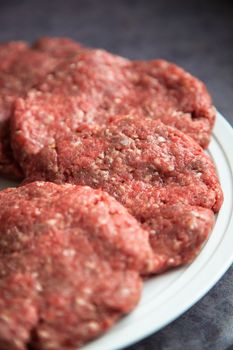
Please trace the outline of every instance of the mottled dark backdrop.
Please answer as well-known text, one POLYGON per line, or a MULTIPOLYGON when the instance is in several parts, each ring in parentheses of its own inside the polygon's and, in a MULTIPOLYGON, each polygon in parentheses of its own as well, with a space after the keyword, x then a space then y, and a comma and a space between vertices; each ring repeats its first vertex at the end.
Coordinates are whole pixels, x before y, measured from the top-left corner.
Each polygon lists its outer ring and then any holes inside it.
MULTIPOLYGON (((103 47, 113 52, 132 58, 164 58, 176 62, 205 81, 213 97, 215 105, 233 125, 233 7, 232 1, 198 1, 178 0, 142 1, 127 0, 123 1, 59 0, 54 1, 46 0, 31 1, 27 0, 4 1, 0 0, 0 40, 23 39, 34 40, 37 36, 44 35, 69 36, 91 46, 103 47)), ((233 349, 233 289, 233 269, 232 267, 216 286, 198 303, 181 317, 161 331, 147 339, 129 348, 131 350, 218 350, 233 349)))
POLYGON ((204 80, 213 96, 216 105, 222 113, 233 120, 233 5, 233 1, 213 1, 163 0, 157 1, 137 0, 114 1, 108 0, 55 0, 41 0, 35 1, 31 0, 0 0, 0 40, 20 39, 22 38, 32 40, 39 35, 65 35, 70 36, 88 45, 103 47, 113 52, 133 58, 152 58, 159 57, 171 60, 181 65, 204 80))

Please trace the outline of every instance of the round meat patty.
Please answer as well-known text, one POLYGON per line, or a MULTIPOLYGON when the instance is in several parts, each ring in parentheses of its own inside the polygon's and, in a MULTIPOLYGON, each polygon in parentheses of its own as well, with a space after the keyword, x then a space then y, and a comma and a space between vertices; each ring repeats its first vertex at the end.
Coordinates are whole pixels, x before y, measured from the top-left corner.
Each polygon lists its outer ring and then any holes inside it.
POLYGON ((74 130, 82 124, 90 124, 103 125, 108 123, 110 117, 114 118, 118 115, 136 115, 142 118, 149 117, 153 119, 161 119, 164 123, 175 127, 190 135, 203 147, 207 147, 215 118, 215 114, 210 97, 203 83, 175 65, 162 60, 148 61, 130 61, 121 57, 113 55, 102 50, 84 50, 70 61, 62 64, 56 69, 54 73, 47 76, 43 83, 29 93, 26 99, 19 99, 16 104, 16 108, 12 122, 12 143, 16 158, 24 169, 24 162, 27 162, 31 155, 36 153, 54 137, 74 130))
POLYGON ((123 315, 132 310, 139 300, 142 285, 139 273, 148 272, 152 265, 152 253, 148 239, 148 235, 122 205, 103 191, 71 185, 58 185, 50 183, 37 182, 15 189, 8 189, 0 192, 0 221, 1 225, 0 248, 0 349, 24 350, 28 344, 33 349, 73 349, 104 332, 123 315))
POLYGON ((22 41, 11 41, 13 42, 4 43, 0 44, 0 174, 9 174, 13 174, 13 178, 21 176, 21 171, 14 161, 13 158, 12 152, 10 148, 9 133, 9 127, 7 124, 6 120, 11 112, 11 95, 20 89, 18 81, 14 76, 9 76, 8 73, 9 69, 16 60, 18 56, 29 49, 27 43, 22 41), (8 97, 3 97, 8 95, 8 97))
POLYGON ((48 54, 37 52, 30 49, 18 53, 11 65, 6 72, 0 72, 0 174, 12 178, 19 178, 23 176, 20 169, 13 158, 10 142, 10 120, 13 110, 13 105, 16 98, 23 96, 25 96, 26 92, 45 75, 53 70, 57 64, 57 59, 48 56, 48 54))
POLYGON ((208 236, 214 223, 214 212, 218 212, 221 206, 223 198, 221 188, 212 161, 196 142, 176 129, 165 125, 159 121, 132 117, 115 119, 108 127, 82 127, 77 133, 65 138, 59 138, 49 145, 41 150, 28 165, 27 171, 28 181, 32 181, 36 179, 52 181, 58 183, 69 183, 90 186, 94 188, 100 188, 112 195, 119 201, 140 221, 150 234, 150 241, 154 251, 154 272, 160 272, 168 268, 189 262, 196 256, 208 236))
MULTIPOLYGON (((10 143, 10 136, 9 125, 15 99, 19 97, 24 97, 31 88, 38 83, 60 63, 64 59, 71 55, 71 52, 65 47, 63 52, 62 46, 60 49, 60 57, 54 57, 57 55, 52 55, 48 49, 47 53, 42 50, 29 48, 25 42, 12 42, 0 46, 0 128, 0 174, 10 178, 23 178, 22 171, 16 163, 13 156, 10 143)), ((77 43, 76 48, 76 52, 81 47, 77 43)), ((75 43, 73 43, 73 55, 75 48, 75 43)), ((64 43, 62 39, 61 44, 64 43)))

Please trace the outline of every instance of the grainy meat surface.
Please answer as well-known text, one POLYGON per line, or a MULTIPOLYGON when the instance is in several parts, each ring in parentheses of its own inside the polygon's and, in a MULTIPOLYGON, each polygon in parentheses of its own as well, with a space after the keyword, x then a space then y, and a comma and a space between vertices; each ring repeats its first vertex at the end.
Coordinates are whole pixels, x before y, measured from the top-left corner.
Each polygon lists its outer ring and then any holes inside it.
POLYGON ((71 39, 63 37, 41 37, 34 43, 33 47, 41 51, 46 52, 55 57, 62 58, 70 58, 76 55, 78 50, 79 51, 84 48, 83 47, 82 45, 71 39))
POLYGON ((161 119, 164 123, 175 127, 188 134, 204 147, 207 147, 214 122, 215 114, 210 97, 203 83, 175 65, 162 60, 146 61, 130 61, 121 57, 113 55, 102 50, 84 50, 70 61, 60 65, 55 72, 44 79, 42 84, 28 94, 27 99, 18 99, 12 125, 12 141, 16 157, 24 168, 24 162, 32 154, 37 152, 56 135, 74 131, 82 123, 102 125, 108 123, 109 119, 121 115, 137 115, 143 119, 147 117, 154 119, 161 119))
MULTIPOLYGON (((0 174, 13 178, 18 178, 22 177, 22 172, 16 163, 12 154, 10 143, 10 136, 9 125, 15 99, 19 97, 24 97, 31 88, 38 83, 62 61, 72 55, 71 54, 71 47, 74 56, 74 52, 80 49, 80 45, 71 42, 69 47, 69 39, 51 39, 51 44, 54 40, 58 45, 65 45, 64 49, 60 46, 60 55, 53 54, 48 50, 40 50, 39 45, 37 49, 31 49, 25 42, 12 42, 0 45, 0 174)), ((42 43, 47 40, 45 39, 41 39, 42 43)))
POLYGON ((154 264, 154 272, 159 272, 170 267, 189 262, 196 256, 212 228, 214 221, 214 212, 218 212, 222 203, 222 191, 212 161, 196 142, 176 129, 165 125, 159 121, 134 117, 130 118, 119 118, 106 127, 83 127, 70 137, 57 139, 36 155, 27 170, 28 181, 38 179, 62 183, 66 182, 100 188, 112 195, 118 200, 140 221, 150 234, 150 240, 155 253, 154 264))
MULTIPOLYGON (((29 89, 56 66, 57 60, 49 56, 48 54, 34 51, 28 48, 19 52, 17 49, 13 60, 12 56, 7 69, 2 70, 0 65, 0 174, 12 178, 18 178, 22 177, 22 173, 15 161, 12 154, 10 143, 10 137, 9 124, 13 109, 13 104, 16 98, 24 96, 29 89)), ((1 54, 1 47, 0 49, 0 56, 1 54)), ((7 57, 5 59, 7 62, 7 57)))
POLYGON ((0 44, 0 174, 6 175, 11 174, 15 177, 21 177, 21 172, 19 168, 14 161, 10 147, 8 124, 7 120, 10 113, 11 113, 12 97, 15 93, 19 96, 22 96, 17 94, 20 88, 17 78, 8 74, 10 67, 14 64, 17 59, 17 57, 28 50, 28 46, 26 42, 20 41, 15 41, 11 42, 5 43, 0 44))
POLYGON ((8 70, 12 63, 13 61, 14 63, 16 59, 18 55, 19 55, 23 52, 27 51, 29 47, 27 43, 23 41, 12 41, 10 42, 1 43, 0 46, 0 71, 3 72, 8 70))
POLYGON ((70 185, 58 185, 50 183, 37 182, 15 189, 8 189, 0 192, 0 222, 1 226, 0 245, 0 349, 5 350, 24 350, 28 344, 33 349, 75 349, 84 343, 106 331, 116 320, 133 309, 140 297, 141 283, 139 273, 149 271, 152 252, 149 244, 147 232, 143 230, 135 219, 116 200, 100 190, 70 185))

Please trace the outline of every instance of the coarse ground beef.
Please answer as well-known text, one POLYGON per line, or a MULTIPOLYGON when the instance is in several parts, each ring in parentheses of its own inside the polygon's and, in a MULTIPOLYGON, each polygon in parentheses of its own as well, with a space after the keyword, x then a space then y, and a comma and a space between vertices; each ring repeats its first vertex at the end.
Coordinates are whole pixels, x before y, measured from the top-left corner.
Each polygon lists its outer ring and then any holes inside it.
POLYGON ((42 37, 37 39, 35 43, 33 44, 33 48, 34 48, 41 51, 49 53, 52 56, 59 58, 70 58, 76 55, 78 50, 79 51, 84 48, 82 45, 71 39, 63 37, 42 37))
POLYGON ((8 189, 0 192, 0 221, 1 225, 0 246, 0 349, 5 350, 24 350, 28 344, 32 349, 75 349, 105 331, 122 316, 132 310, 139 300, 142 284, 138 274, 150 270, 152 253, 149 243, 147 232, 143 230, 134 218, 113 198, 99 190, 71 185, 56 185, 51 183, 37 182, 14 189, 8 189))
POLYGON ((143 119, 147 117, 154 119, 161 119, 165 124, 176 127, 192 137, 203 147, 207 147, 210 137, 215 118, 215 112, 209 95, 203 83, 175 65, 163 60, 145 61, 131 61, 121 57, 113 55, 102 50, 87 50, 83 50, 74 58, 68 62, 63 63, 39 85, 28 94, 27 98, 18 100, 12 122, 12 143, 16 158, 24 169, 24 164, 31 155, 38 152, 56 136, 75 131, 82 124, 92 124, 101 125, 108 124, 109 120, 113 119, 118 115, 136 115, 143 119))
POLYGON ((199 145, 189 137, 176 129, 165 125, 159 121, 134 117, 115 119, 109 126, 101 127, 81 127, 76 133, 64 138, 59 138, 44 148, 32 158, 26 172, 28 177, 27 181, 40 180, 52 181, 58 183, 69 183, 89 186, 95 188, 100 188, 112 195, 130 211, 150 234, 150 241, 154 251, 154 272, 160 272, 168 268, 189 262, 197 255, 211 230, 214 223, 214 213, 219 211, 223 200, 222 191, 215 170, 214 164, 199 145))
MULTIPOLYGON (((11 148, 10 141, 10 120, 13 110, 15 100, 19 97, 24 97, 31 88, 38 83, 49 73, 63 60, 71 56, 71 49, 68 44, 69 42, 67 38, 68 42, 65 47, 60 46, 60 55, 51 54, 49 50, 32 49, 25 42, 11 42, 0 45, 0 174, 10 178, 19 179, 23 177, 22 171, 14 159, 11 148)), ((71 41, 70 46, 72 45, 73 55, 75 50, 80 50, 80 44, 71 41)), ((57 44, 62 44, 67 43, 65 39, 57 40, 57 44)), ((41 39, 43 44, 45 39, 41 39)), ((51 42, 56 39, 51 40, 51 42)))
POLYGON ((0 43, 0 71, 3 72, 7 71, 11 66, 13 62, 17 62, 16 61, 17 56, 24 52, 26 52, 29 48, 28 43, 24 41, 12 41, 8 42, 0 43))
POLYGON ((29 49, 22 52, 15 57, 16 62, 12 63, 11 68, 6 72, 0 72, 0 174, 10 178, 23 178, 22 172, 18 165, 15 161, 12 152, 10 142, 10 119, 12 114, 14 101, 20 96, 24 96, 26 92, 46 74, 56 67, 57 62, 54 58, 50 57, 46 54, 34 51, 29 49))

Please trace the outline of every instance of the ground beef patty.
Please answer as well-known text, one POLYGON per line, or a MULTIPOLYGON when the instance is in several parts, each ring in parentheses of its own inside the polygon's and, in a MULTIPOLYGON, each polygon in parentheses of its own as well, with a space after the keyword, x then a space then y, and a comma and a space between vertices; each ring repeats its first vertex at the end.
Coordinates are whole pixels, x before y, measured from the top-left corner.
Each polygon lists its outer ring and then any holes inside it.
POLYGON ((0 246, 0 349, 17 350, 25 349, 27 344, 33 349, 74 349, 105 331, 118 319, 133 308, 139 300, 141 288, 139 273, 148 270, 152 254, 148 239, 148 235, 131 215, 116 200, 100 190, 70 185, 57 185, 50 183, 37 182, 15 189, 8 189, 0 192, 0 221, 1 225, 0 246))
POLYGON ((49 56, 48 54, 35 51, 28 49, 17 55, 11 65, 6 72, 0 73, 0 173, 8 177, 17 178, 22 177, 22 173, 15 161, 13 157, 10 142, 10 136, 9 125, 15 99, 26 94, 28 90, 42 79, 45 75, 53 70, 56 66, 58 64, 57 59, 49 56))
MULTIPOLYGON (((31 88, 39 82, 59 64, 63 60, 71 55, 71 49, 68 48, 68 42, 64 49, 60 47, 60 55, 54 55, 48 50, 40 50, 40 48, 34 49, 29 48, 25 42, 12 42, 0 45, 0 174, 8 177, 17 178, 22 177, 22 173, 15 161, 13 157, 10 142, 9 122, 12 114, 13 106, 15 99, 19 97, 23 97, 31 88)), ((72 45, 73 55, 76 47, 76 53, 80 49, 80 45, 73 42, 72 45)), ((62 44, 64 40, 61 40, 60 44, 62 44)))
POLYGON ((161 119, 164 123, 178 128, 191 136, 203 147, 207 147, 215 118, 215 114, 210 97, 206 90, 205 85, 180 68, 163 60, 147 61, 130 61, 121 57, 113 55, 102 50, 84 50, 72 60, 63 64, 52 74, 45 79, 42 84, 28 94, 27 99, 19 99, 16 104, 16 108, 12 124, 12 141, 16 157, 24 168, 24 160, 37 152, 56 135, 75 130, 82 123, 102 125, 108 123, 110 117, 126 114, 137 115, 143 119, 148 116, 154 119, 161 119))
POLYGON ((150 240, 155 253, 154 268, 156 272, 191 261, 199 251, 203 243, 206 239, 214 223, 214 212, 218 212, 222 203, 222 192, 211 160, 196 142, 176 129, 165 125, 159 121, 148 119, 134 118, 119 118, 106 127, 80 128, 75 135, 65 138, 60 138, 37 154, 27 169, 28 181, 36 179, 53 181, 59 183, 70 183, 90 186, 94 188, 102 188, 122 203, 143 225, 150 233, 150 240))
MULTIPOLYGON (((0 44, 0 174, 13 174, 13 177, 18 177, 21 175, 21 171, 16 164, 13 159, 12 153, 10 149, 9 132, 7 122, 8 117, 11 112, 12 98, 10 96, 20 89, 19 84, 17 78, 8 74, 9 70, 12 65, 16 60, 19 55, 28 50, 28 46, 26 42, 20 41, 14 41, 12 42, 0 44)), ((19 93, 17 96, 21 96, 19 93)))

